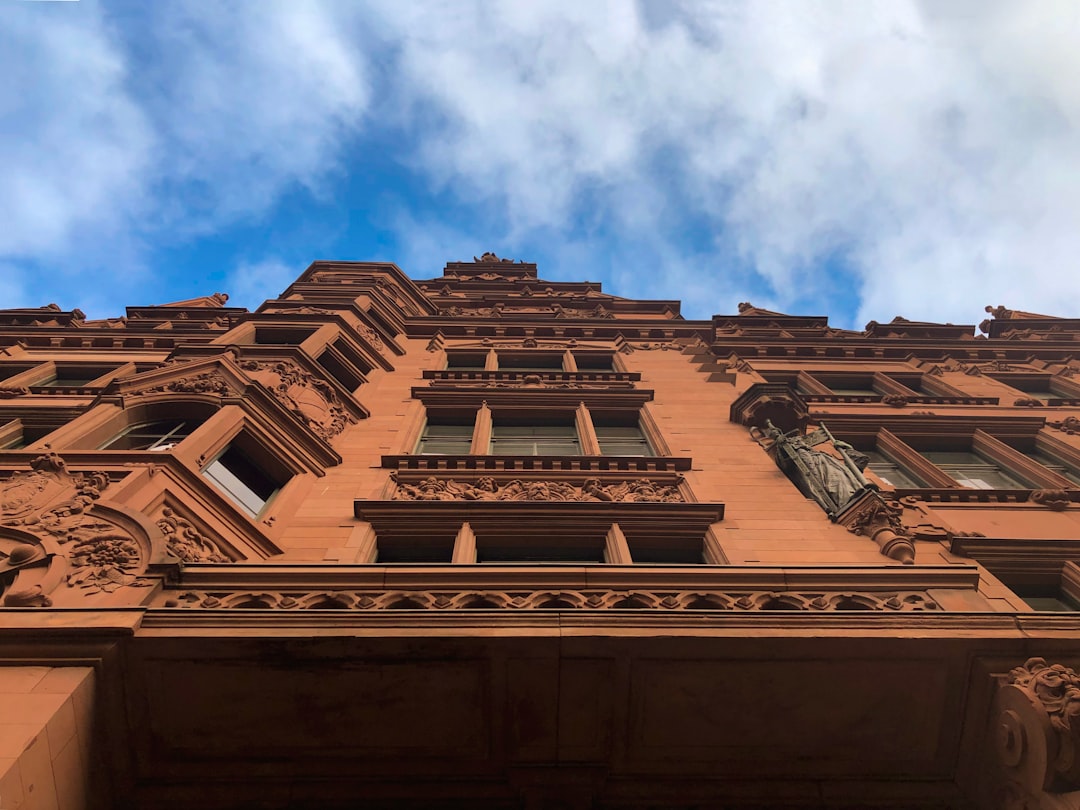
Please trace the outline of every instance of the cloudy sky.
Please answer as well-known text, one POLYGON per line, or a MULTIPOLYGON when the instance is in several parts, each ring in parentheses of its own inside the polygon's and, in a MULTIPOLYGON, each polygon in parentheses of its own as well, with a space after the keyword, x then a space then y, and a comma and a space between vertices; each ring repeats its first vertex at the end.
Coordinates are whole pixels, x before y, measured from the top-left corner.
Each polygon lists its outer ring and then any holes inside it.
POLYGON ((222 291, 249 308, 274 295, 314 259, 391 260, 415 278, 435 277, 447 260, 465 260, 486 250, 537 262, 548 279, 603 281, 607 291, 629 297, 682 298, 687 318, 733 312, 739 300, 801 314, 827 314, 841 327, 894 317, 977 324, 985 304, 1080 317, 1080 8, 1075 1, 782 2, 719 0, 434 0, 426 2, 328 0, 0 2, 0 307, 58 303, 98 317, 121 314, 123 304, 151 304, 222 291))

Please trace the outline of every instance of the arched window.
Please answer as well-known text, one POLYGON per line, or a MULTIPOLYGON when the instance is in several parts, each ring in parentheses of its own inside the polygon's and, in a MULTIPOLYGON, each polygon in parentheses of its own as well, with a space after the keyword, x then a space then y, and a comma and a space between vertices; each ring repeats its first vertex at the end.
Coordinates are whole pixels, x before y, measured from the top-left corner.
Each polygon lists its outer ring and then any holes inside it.
POLYGON ((118 435, 108 441, 101 449, 162 452, 170 450, 190 434, 202 423, 201 419, 185 419, 173 418, 140 423, 128 427, 118 435))

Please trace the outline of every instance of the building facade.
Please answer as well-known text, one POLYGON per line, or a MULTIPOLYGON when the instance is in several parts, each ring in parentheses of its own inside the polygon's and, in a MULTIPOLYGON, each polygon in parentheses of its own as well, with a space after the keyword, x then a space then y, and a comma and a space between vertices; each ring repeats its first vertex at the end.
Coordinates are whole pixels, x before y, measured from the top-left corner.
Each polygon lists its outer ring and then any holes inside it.
POLYGON ((1080 506, 1080 322, 991 307, 980 328, 894 319, 856 332, 747 305, 706 322, 682 319, 678 303, 611 296, 596 283, 543 281, 535 265, 486 255, 416 282, 391 263, 318 262, 256 312, 230 307, 224 295, 127 310, 126 317, 95 321, 57 307, 0 310, 0 808, 604 808, 1080 808, 1080 506))

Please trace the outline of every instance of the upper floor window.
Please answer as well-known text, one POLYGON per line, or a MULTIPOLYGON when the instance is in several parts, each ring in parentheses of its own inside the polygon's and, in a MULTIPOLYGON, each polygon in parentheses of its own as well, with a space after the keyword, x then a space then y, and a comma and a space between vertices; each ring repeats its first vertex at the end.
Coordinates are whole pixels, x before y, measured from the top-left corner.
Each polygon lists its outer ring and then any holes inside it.
POLYGON ((669 454, 657 432, 646 430, 647 414, 638 407, 621 409, 608 406, 593 412, 582 402, 576 407, 561 406, 545 410, 511 406, 482 407, 478 410, 465 412, 456 408, 431 408, 412 452, 422 455, 463 455, 471 453, 482 455, 553 456, 597 456, 650 457, 669 454))
POLYGON ((265 453, 258 453, 241 438, 232 443, 202 470, 202 475, 251 517, 255 518, 261 513, 273 496, 291 477, 265 453))
POLYGON ((1024 484, 1005 470, 1001 465, 987 457, 974 451, 951 451, 925 451, 921 454, 963 487, 977 489, 1005 489, 1024 488, 1024 484))
POLYGON ((899 489, 964 487, 970 489, 994 490, 1067 488, 1080 480, 1076 467, 1043 435, 1007 436, 1005 441, 979 429, 965 435, 942 432, 939 436, 914 435, 905 439, 883 428, 878 430, 872 445, 852 436, 852 443, 870 459, 866 470, 883 485, 899 489))
POLYGON ((452 350, 447 353, 447 371, 495 371, 524 373, 585 372, 615 372, 614 355, 609 351, 498 351, 452 350))
POLYGON ((630 456, 650 456, 655 455, 646 437, 639 424, 602 424, 599 419, 594 419, 594 426, 600 450, 603 455, 630 456))
POLYGON ((103 382, 101 378, 106 377, 116 370, 117 366, 89 366, 78 364, 57 364, 53 375, 34 384, 43 387, 83 387, 99 381, 103 382))
POLYGON ((505 420, 495 420, 492 426, 490 449, 491 455, 581 455, 581 444, 573 421, 547 424, 505 420))
POLYGON ((134 425, 129 427, 105 444, 100 449, 150 451, 168 451, 190 434, 202 422, 194 419, 166 419, 134 425))
POLYGON ((416 454, 427 455, 433 454, 462 455, 470 453, 474 428, 473 420, 439 416, 428 418, 416 450, 416 454))

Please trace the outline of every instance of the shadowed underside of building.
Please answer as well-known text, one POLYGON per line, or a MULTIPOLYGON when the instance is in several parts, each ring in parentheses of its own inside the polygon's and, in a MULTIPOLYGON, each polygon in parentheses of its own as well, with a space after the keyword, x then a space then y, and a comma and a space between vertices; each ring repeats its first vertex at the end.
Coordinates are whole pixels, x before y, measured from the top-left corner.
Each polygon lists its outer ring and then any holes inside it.
POLYGON ((1080 567, 1080 322, 993 307, 980 327, 896 320, 853 331, 748 305, 705 322, 682 319, 678 302, 620 299, 594 283, 541 280, 535 265, 486 255, 416 282, 390 263, 317 262, 257 312, 230 307, 224 295, 128 309, 125 317, 95 321, 54 306, 0 312, 0 808, 611 808, 1080 808, 1080 567))

